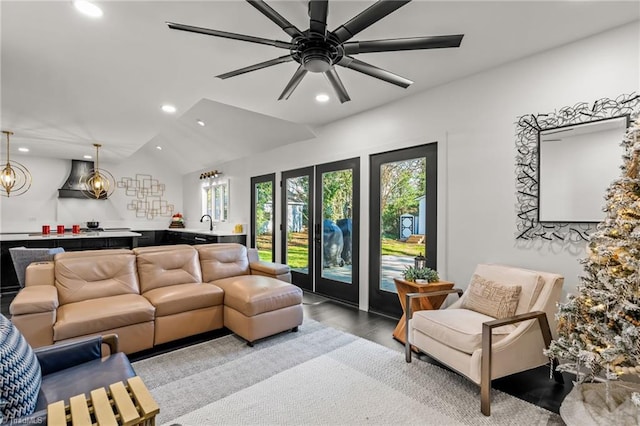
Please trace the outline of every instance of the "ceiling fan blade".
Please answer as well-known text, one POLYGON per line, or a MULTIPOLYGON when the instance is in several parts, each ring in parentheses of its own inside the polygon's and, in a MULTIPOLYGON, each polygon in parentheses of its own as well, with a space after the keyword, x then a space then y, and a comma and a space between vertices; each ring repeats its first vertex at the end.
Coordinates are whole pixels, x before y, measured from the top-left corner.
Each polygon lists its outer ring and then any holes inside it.
POLYGON ((308 71, 301 66, 300 65, 289 82, 278 99, 279 100, 285 99, 286 100, 288 99, 299 84, 308 71))
POLYGON ((380 0, 344 24, 338 27, 333 33, 340 43, 342 43, 350 39, 358 33, 398 9, 411 1, 412 0, 380 0))
POLYGON ((300 37, 303 35, 301 31, 262 0, 246 0, 253 6, 264 15, 272 21, 283 29, 287 34, 293 38, 300 37))
POLYGON ((322 35, 324 37, 326 33, 326 27, 328 8, 328 0, 310 0, 309 3, 310 29, 310 32, 322 35))
POLYGON ((350 98, 336 71, 334 67, 325 72, 324 74, 332 86, 338 97, 341 103, 345 102, 350 101, 350 98))
POLYGON ((462 33, 458 35, 434 36, 417 37, 413 38, 389 39, 354 42, 349 42, 344 44, 344 50, 347 55, 364 53, 427 49, 446 48, 450 48, 459 47, 464 36, 462 33))
POLYGON ((397 75, 385 70, 351 57, 345 56, 336 64, 351 69, 395 85, 405 88, 409 87, 414 82, 403 77, 397 75))
POLYGON ((219 37, 232 39, 250 42, 278 47, 279 48, 290 49, 294 46, 290 43, 276 40, 270 40, 258 37, 228 32, 193 26, 170 22, 166 22, 170 29, 178 30, 219 37))
POLYGON ((215 76, 221 79, 225 79, 246 73, 254 71, 275 65, 282 63, 288 62, 294 60, 290 55, 286 55, 281 57, 270 60, 249 66, 239 69, 222 74, 215 76))

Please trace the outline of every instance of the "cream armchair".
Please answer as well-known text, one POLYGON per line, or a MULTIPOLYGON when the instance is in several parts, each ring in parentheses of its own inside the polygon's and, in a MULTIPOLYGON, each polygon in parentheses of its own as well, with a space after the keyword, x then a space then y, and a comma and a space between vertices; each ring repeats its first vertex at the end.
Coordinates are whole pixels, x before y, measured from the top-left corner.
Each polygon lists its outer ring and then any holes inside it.
MULTIPOLYGON (((564 279, 561 275, 492 264, 480 264, 476 268, 468 288, 464 294, 459 288, 433 293, 411 293, 406 295, 407 316, 405 355, 407 362, 411 362, 411 350, 412 346, 451 368, 481 386, 481 410, 484 415, 490 416, 490 392, 492 380, 547 364, 550 360, 542 353, 552 339, 551 331, 556 329, 555 317, 556 305, 560 298, 564 279), (447 309, 411 312, 411 298, 457 293, 460 298, 447 309)), ((562 384, 562 376, 556 372, 554 378, 562 384)))

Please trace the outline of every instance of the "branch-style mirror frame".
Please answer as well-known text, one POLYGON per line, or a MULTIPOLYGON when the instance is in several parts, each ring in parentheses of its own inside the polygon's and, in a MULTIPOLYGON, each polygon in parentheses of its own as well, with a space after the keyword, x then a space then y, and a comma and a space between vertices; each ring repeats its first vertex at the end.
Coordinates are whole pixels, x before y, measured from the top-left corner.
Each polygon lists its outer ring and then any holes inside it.
POLYGON ((544 114, 528 114, 519 117, 517 122, 516 141, 516 194, 517 224, 516 239, 523 240, 530 240, 539 239, 551 241, 555 239, 567 242, 580 242, 588 241, 591 232, 595 230, 598 223, 555 222, 546 222, 542 223, 538 221, 539 190, 538 171, 538 135, 540 131, 560 127, 585 123, 637 113, 640 105, 640 95, 633 93, 621 95, 615 99, 603 98, 598 100, 591 104, 585 102, 579 103, 572 107, 565 107, 556 112, 544 114))

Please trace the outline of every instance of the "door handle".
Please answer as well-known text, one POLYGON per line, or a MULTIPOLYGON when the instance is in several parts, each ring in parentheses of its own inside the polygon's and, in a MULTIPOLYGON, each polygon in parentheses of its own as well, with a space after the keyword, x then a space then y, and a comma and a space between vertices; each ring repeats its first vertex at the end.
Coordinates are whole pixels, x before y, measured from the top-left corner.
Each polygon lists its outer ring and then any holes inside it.
POLYGON ((319 223, 315 225, 315 229, 314 240, 317 245, 321 244, 321 223, 320 225, 319 223))

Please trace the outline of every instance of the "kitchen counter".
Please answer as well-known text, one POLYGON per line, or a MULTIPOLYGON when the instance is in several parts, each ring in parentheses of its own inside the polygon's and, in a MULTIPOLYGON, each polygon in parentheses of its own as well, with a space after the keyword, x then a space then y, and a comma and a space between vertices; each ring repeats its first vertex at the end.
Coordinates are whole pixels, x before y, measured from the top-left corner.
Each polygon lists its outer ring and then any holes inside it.
POLYGON ((78 234, 74 234, 70 232, 66 232, 60 235, 53 233, 49 235, 43 235, 40 233, 0 233, 0 242, 17 241, 33 241, 74 239, 97 238, 116 238, 141 237, 140 233, 128 231, 85 231, 78 234))
POLYGON ((189 228, 169 228, 165 230, 171 231, 189 233, 205 235, 218 236, 231 236, 246 235, 243 233, 223 232, 215 230, 211 231, 207 229, 189 228))

